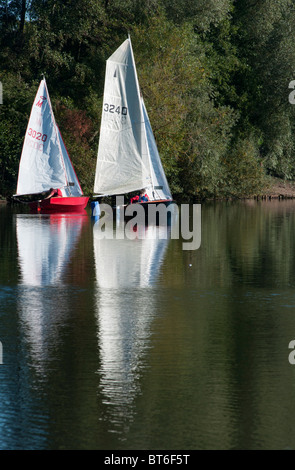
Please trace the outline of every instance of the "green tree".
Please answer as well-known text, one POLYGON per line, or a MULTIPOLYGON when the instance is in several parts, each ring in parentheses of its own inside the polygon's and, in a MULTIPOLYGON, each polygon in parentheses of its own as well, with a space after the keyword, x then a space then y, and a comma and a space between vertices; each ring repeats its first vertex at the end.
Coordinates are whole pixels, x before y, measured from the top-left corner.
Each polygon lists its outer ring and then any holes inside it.
POLYGON ((227 195, 240 195, 263 186, 262 174, 266 171, 279 176, 293 178, 295 165, 294 132, 294 107, 288 101, 290 80, 294 80, 295 42, 293 32, 295 27, 294 0, 191 0, 151 0, 144 2, 137 0, 20 0, 0 1, 0 78, 3 84, 4 105, 0 106, 0 172, 0 191, 6 194, 9 187, 14 191, 21 147, 32 102, 43 73, 46 77, 56 118, 84 190, 91 193, 98 141, 105 68, 105 61, 130 32, 134 49, 140 83, 162 159, 173 193, 187 197, 207 197, 227 195))
POLYGON ((16 77, 14 74, 1 72, 0 78, 3 88, 3 103, 0 107, 0 194, 6 196, 16 191, 16 186, 19 162, 23 141, 23 139, 32 102, 34 98, 34 92, 20 77, 16 77))
POLYGON ((164 166, 174 194, 178 193, 191 197, 202 195, 217 195, 222 177, 222 160, 230 143, 232 128, 236 120, 235 113, 230 107, 216 104, 212 98, 211 73, 202 40, 194 31, 190 22, 179 25, 175 25, 162 14, 151 19, 144 35, 141 27, 134 29, 132 34, 142 92, 146 100, 150 117, 164 166))
POLYGON ((294 177, 294 146, 293 142, 294 128, 294 109, 288 101, 288 84, 293 79, 295 55, 295 41, 293 32, 295 24, 294 15, 294 0, 259 0, 255 2, 248 0, 242 0, 236 3, 234 21, 238 28, 237 46, 247 65, 240 76, 236 77, 237 87, 240 93, 248 97, 240 111, 244 122, 255 128, 258 139, 259 150, 264 159, 264 166, 272 173, 279 176, 289 178, 294 177))
POLYGON ((214 0, 192 0, 188 2, 185 0, 163 0, 163 5, 169 19, 176 23, 181 23, 189 21, 192 22, 195 28, 199 32, 208 32, 212 26, 217 26, 221 20, 222 21, 230 15, 232 8, 232 0, 219 0, 218 2, 214 0))

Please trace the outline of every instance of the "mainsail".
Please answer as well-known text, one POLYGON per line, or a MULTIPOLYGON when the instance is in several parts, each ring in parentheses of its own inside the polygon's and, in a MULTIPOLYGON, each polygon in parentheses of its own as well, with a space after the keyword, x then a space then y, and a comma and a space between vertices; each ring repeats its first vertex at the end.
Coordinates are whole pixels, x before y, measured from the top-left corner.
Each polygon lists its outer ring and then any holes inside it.
POLYGON ((151 199, 160 199, 159 194, 155 191, 156 187, 160 188, 164 191, 160 196, 172 199, 168 184, 162 166, 140 91, 130 37, 122 44, 107 61, 102 116, 100 134, 94 189, 94 195, 115 195, 127 193, 145 188, 149 194, 151 199), (152 153, 156 151, 156 157, 152 153))
POLYGON ((40 83, 32 108, 30 117, 27 128, 20 161, 17 188, 17 195, 33 194, 42 192, 52 188, 66 188, 65 195, 78 197, 83 194, 77 177, 57 126, 55 120, 45 79, 43 79, 40 83))

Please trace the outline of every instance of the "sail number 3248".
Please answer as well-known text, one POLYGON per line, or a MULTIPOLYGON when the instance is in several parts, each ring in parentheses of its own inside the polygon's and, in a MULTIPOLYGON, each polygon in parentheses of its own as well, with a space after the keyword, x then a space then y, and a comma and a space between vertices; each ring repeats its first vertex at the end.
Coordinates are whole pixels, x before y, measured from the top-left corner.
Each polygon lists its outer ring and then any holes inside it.
POLYGON ((113 105, 113 104, 104 103, 104 111, 110 113, 116 113, 119 115, 127 116, 127 107, 113 105))

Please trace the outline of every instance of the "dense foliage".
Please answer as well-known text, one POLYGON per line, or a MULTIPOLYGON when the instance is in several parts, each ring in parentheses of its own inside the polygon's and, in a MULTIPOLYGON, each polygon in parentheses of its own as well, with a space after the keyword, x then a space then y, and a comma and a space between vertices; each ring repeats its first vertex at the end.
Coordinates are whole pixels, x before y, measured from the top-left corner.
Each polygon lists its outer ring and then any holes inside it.
POLYGON ((179 197, 209 197, 250 195, 261 192, 267 174, 289 179, 295 177, 294 107, 289 101, 289 84, 295 77, 295 0, 149 0, 145 2, 138 0, 0 0, 0 78, 3 88, 3 102, 0 106, 0 195, 9 195, 15 191, 20 153, 32 102, 43 73, 45 74, 56 117, 85 194, 92 194, 98 140, 106 59, 130 33, 141 87, 164 166, 173 194, 179 197))

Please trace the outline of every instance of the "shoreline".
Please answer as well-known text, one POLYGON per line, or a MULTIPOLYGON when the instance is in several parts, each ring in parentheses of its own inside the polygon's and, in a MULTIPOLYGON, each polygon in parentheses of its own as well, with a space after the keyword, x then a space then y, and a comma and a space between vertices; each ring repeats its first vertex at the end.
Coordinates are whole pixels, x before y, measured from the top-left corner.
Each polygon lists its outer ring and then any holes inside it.
POLYGON ((206 199, 211 201, 216 200, 222 201, 245 200, 271 200, 273 199, 278 200, 291 199, 295 199, 295 181, 281 179, 272 177, 266 187, 258 193, 250 195, 238 196, 232 196, 216 198, 210 198, 206 199))
POLYGON ((264 195, 259 197, 263 197, 271 199, 273 198, 278 199, 294 199, 295 197, 295 181, 284 180, 277 178, 272 178, 272 180, 269 185, 269 186, 268 190, 267 188, 264 195))
MULTIPOLYGON (((238 196, 227 196, 214 198, 200 199, 200 202, 213 201, 254 200, 270 200, 274 199, 278 200, 285 199, 295 199, 295 181, 284 180, 277 178, 272 178, 266 188, 259 193, 250 195, 238 196)), ((7 199, 0 197, 0 204, 6 204, 10 202, 7 199)))

